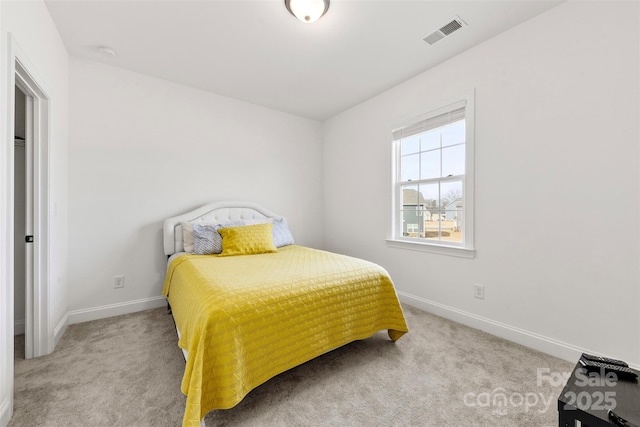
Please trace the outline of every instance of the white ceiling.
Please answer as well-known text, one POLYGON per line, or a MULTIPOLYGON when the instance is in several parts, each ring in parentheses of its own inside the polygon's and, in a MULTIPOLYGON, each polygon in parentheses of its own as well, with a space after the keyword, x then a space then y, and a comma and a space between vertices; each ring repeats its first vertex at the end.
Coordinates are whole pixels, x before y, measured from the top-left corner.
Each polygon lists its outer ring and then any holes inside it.
POLYGON ((332 0, 328 13, 314 24, 304 24, 288 14, 283 0, 196 0, 138 0, 47 0, 46 4, 71 56, 93 60, 271 108, 318 120, 326 119, 390 88, 471 47, 561 3, 561 1, 524 0, 510 1, 424 1, 332 0), (430 46, 421 39, 449 22, 456 15, 469 25, 430 46), (99 54, 96 48, 101 45, 109 46, 117 52, 116 58, 99 54))

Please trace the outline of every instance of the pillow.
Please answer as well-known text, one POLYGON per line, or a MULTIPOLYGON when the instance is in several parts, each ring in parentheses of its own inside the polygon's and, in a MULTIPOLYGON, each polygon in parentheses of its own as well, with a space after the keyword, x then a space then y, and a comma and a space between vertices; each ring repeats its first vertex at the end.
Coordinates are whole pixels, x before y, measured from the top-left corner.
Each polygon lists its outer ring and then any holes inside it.
MULTIPOLYGON (((181 223, 183 234, 183 244, 184 252, 190 253, 194 253, 194 240, 193 223, 188 222, 181 223)), ((195 224, 204 225, 213 225, 215 224, 195 222, 195 224)))
POLYGON ((184 252, 190 253, 194 253, 194 235, 193 231, 192 224, 188 222, 181 223, 182 227, 183 237, 183 242, 184 252))
POLYGON ((277 252, 277 248, 274 246, 272 232, 273 225, 269 223, 264 224, 260 224, 220 229, 219 232, 222 237, 222 249, 221 256, 230 256, 269 253, 277 252))
POLYGON ((193 254, 218 254, 222 252, 222 239, 217 230, 228 227, 235 227, 244 225, 244 222, 239 221, 222 224, 204 224, 192 223, 194 239, 194 245, 193 254))
POLYGON ((272 233, 274 246, 277 248, 289 245, 293 245, 294 241, 293 237, 284 220, 283 219, 273 221, 273 226, 272 233))

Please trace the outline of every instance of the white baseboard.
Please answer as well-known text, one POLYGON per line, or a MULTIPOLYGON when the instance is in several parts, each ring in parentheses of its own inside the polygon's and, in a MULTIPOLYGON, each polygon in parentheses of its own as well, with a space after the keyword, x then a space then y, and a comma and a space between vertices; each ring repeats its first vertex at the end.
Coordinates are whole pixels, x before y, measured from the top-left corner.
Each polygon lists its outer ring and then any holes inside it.
MULTIPOLYGON (((598 354, 596 352, 532 332, 455 308, 403 292, 397 291, 399 298, 403 303, 471 327, 545 353, 570 362, 577 362, 582 353, 598 354)), ((633 369, 640 369, 636 365, 630 364, 633 369)))
POLYGON ((21 335, 25 333, 25 319, 21 320, 14 321, 14 336, 17 335, 21 335))
POLYGON ((65 314, 58 324, 56 326, 54 330, 54 334, 53 339, 54 339, 53 348, 55 348, 66 330, 69 323, 69 313, 65 313, 65 314))
POLYGON ((3 427, 7 426, 12 416, 12 405, 11 398, 5 398, 0 405, 0 426, 3 427))
POLYGON ((166 306, 166 297, 162 296, 153 297, 102 306, 85 309, 75 310, 69 311, 64 317, 68 319, 66 324, 74 324, 116 316, 166 306))

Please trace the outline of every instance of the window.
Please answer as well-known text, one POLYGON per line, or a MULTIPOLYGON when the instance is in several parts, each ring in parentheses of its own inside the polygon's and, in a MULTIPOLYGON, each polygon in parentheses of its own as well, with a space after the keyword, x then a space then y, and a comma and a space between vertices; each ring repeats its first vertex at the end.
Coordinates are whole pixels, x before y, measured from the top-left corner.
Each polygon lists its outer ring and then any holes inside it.
POLYGON ((394 195, 392 243, 415 244, 430 247, 460 249, 464 257, 470 255, 466 251, 473 249, 473 156, 474 150, 473 93, 454 102, 397 126, 392 131, 395 170, 394 179, 394 195))

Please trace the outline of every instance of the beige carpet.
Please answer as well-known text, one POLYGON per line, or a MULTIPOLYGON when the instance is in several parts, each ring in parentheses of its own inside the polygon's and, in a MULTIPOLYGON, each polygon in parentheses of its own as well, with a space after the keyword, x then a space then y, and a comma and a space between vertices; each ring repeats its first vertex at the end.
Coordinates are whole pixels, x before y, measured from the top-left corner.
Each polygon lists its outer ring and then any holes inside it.
MULTIPOLYGON (((207 426, 539 426, 557 426, 557 398, 563 387, 538 378, 538 368, 550 373, 569 372, 572 364, 415 309, 404 306, 410 332, 394 344, 382 332, 367 340, 353 343, 322 356, 276 377, 254 390, 234 409, 209 413, 205 419, 207 426)), ((146 426, 180 426, 185 399, 179 388, 184 365, 172 320, 163 308, 138 313, 69 326, 53 354, 26 362, 19 350, 24 338, 16 337, 14 416, 9 426, 146 426)))

